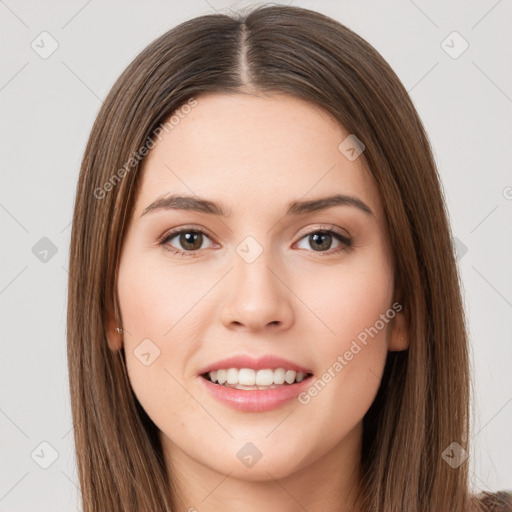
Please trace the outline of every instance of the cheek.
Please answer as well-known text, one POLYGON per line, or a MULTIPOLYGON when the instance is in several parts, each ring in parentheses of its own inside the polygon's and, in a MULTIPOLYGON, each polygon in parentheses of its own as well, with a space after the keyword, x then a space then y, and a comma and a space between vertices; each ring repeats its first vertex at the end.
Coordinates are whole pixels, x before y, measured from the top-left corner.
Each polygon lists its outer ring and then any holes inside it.
MULTIPOLYGON (((134 336, 154 338, 155 343, 163 346, 171 344, 180 332, 186 331, 187 325, 194 316, 194 306, 212 284, 208 280, 200 280, 190 272, 170 263, 165 257, 165 249, 153 248, 145 252, 135 247, 127 246, 125 255, 121 260, 119 269, 118 288, 120 306, 123 316, 123 321, 128 329, 134 336)), ((142 240, 139 245, 143 245, 142 240)))
POLYGON ((312 318, 309 322, 315 329, 309 328, 314 357, 321 369, 313 383, 299 399, 321 425, 329 423, 338 427, 329 431, 326 439, 319 439, 319 443, 335 442, 329 436, 338 436, 361 420, 371 405, 379 388, 388 350, 387 338, 395 312, 392 308, 393 273, 383 258, 379 257, 380 250, 364 259, 353 260, 353 265, 342 266, 336 273, 329 269, 322 269, 316 274, 311 276, 311 282, 317 283, 316 287, 302 288, 302 297, 306 297, 305 302, 315 305, 314 312, 317 318, 312 318))
POLYGON ((185 332, 197 324, 197 312, 201 310, 201 306, 209 301, 208 293, 218 276, 214 275, 215 269, 209 266, 204 266, 198 271, 195 267, 185 264, 181 266, 178 257, 167 257, 164 248, 152 249, 146 252, 127 246, 126 255, 120 262, 118 284, 119 300, 124 322, 139 334, 150 333, 167 345, 178 332, 185 332))
POLYGON ((325 350, 323 355, 328 362, 323 371, 299 397, 302 410, 299 414, 308 420, 308 442, 317 449, 308 456, 311 462, 318 454, 328 453, 359 426, 371 406, 379 389, 387 352, 384 340, 376 337, 367 346, 352 344, 351 341, 339 343, 336 350, 325 350))
POLYGON ((304 312, 308 318, 308 332, 312 339, 308 341, 324 355, 318 359, 324 361, 335 353, 347 350, 351 340, 360 336, 361 342, 368 335, 367 330, 372 328, 377 322, 378 336, 379 343, 385 339, 389 321, 382 323, 381 316, 386 314, 393 302, 393 270, 383 255, 383 249, 376 243, 374 249, 366 248, 357 253, 348 254, 342 262, 336 266, 322 265, 310 266, 306 269, 296 268, 296 276, 307 275, 307 279, 296 279, 293 283, 295 293, 307 307, 304 312))
POLYGON ((380 315, 386 311, 387 304, 373 296, 371 300, 367 299, 357 307, 354 302, 349 310, 345 308, 346 316, 341 317, 331 316, 331 326, 334 326, 335 334, 327 334, 317 341, 315 356, 321 367, 310 386, 298 397, 302 409, 301 416, 308 419, 311 445, 316 447, 316 453, 327 453, 360 423, 371 406, 379 389, 388 351, 386 337, 389 324, 381 324, 380 315))
POLYGON ((191 307, 184 298, 183 290, 188 288, 187 298, 202 296, 192 291, 179 273, 166 271, 159 262, 149 263, 133 255, 129 255, 120 261, 118 284, 119 305, 122 313, 125 332, 123 339, 128 375, 134 392, 146 412, 160 429, 165 429, 165 425, 175 424, 178 428, 186 414, 201 414, 196 408, 196 404, 184 390, 180 383, 184 381, 184 374, 191 351, 195 350, 192 342, 190 317, 185 314, 191 307))

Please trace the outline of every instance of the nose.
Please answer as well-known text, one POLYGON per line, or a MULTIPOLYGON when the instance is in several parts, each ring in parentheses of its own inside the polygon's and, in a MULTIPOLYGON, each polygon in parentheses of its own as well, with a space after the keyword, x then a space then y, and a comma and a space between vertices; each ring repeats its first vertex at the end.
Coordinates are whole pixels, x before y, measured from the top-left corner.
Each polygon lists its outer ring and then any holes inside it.
POLYGON ((222 296, 225 297, 221 312, 223 325, 230 329, 257 331, 268 328, 274 332, 290 328, 294 320, 294 311, 292 305, 294 294, 287 285, 287 271, 282 272, 264 256, 265 252, 256 261, 249 263, 238 257, 234 258, 234 267, 225 280, 223 284, 222 296))

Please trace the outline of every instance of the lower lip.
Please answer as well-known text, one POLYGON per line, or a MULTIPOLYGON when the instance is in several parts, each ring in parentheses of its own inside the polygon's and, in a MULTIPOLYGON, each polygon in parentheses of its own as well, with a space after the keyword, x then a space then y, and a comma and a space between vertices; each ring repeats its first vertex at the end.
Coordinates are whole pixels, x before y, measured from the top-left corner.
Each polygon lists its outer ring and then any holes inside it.
POLYGON ((295 398, 310 385, 312 378, 312 374, 299 383, 289 384, 266 390, 241 390, 216 384, 201 376, 199 377, 208 391, 220 402, 237 410, 245 412, 263 412, 275 409, 295 398))

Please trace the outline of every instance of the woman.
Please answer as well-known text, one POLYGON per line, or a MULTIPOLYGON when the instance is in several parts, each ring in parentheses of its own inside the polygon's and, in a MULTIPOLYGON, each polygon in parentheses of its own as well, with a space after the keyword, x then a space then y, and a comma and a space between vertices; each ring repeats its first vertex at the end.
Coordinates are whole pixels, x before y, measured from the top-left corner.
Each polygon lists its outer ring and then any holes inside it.
POLYGON ((263 6, 243 16, 207 15, 183 23, 152 42, 124 71, 104 102, 89 138, 78 182, 71 244, 68 322, 68 358, 76 447, 84 511, 231 510, 433 511, 507 510, 510 494, 471 496, 468 487, 468 428, 469 378, 466 330, 453 247, 437 171, 421 121, 399 79, 373 47, 340 23, 316 12, 295 7, 263 6))

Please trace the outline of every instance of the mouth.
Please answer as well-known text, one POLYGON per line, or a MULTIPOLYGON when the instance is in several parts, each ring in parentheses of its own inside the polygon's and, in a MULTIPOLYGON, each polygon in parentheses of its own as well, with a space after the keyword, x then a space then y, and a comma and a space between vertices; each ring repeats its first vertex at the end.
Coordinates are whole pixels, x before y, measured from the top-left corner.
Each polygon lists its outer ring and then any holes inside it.
POLYGON ((310 380, 313 374, 309 372, 305 372, 282 368, 271 369, 271 368, 257 370, 250 368, 225 368, 202 373, 200 376, 211 383, 221 387, 249 391, 263 391, 273 389, 293 386, 306 380, 310 380))
POLYGON ((288 404, 298 403, 295 399, 311 385, 313 374, 309 372, 300 372, 283 368, 265 368, 257 370, 249 368, 227 368, 200 373, 199 377, 204 386, 205 391, 222 404, 241 412, 260 413, 276 409, 288 404))

